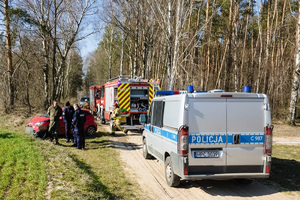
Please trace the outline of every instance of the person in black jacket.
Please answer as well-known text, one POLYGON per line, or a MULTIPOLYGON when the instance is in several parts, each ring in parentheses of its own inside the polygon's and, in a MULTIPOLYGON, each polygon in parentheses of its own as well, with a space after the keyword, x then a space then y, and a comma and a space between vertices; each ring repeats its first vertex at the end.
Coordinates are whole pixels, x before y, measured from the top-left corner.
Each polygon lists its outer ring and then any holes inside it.
POLYGON ((75 112, 73 116, 73 122, 72 122, 74 129, 74 144, 76 141, 77 147, 77 149, 84 149, 85 147, 84 129, 85 119, 85 115, 83 111, 82 111, 78 105, 79 104, 74 104, 73 107, 74 105, 75 112))
POLYGON ((72 119, 74 114, 74 110, 73 106, 71 106, 69 101, 67 101, 65 105, 66 105, 66 106, 63 111, 63 119, 65 123, 65 131, 66 141, 67 143, 71 141, 69 140, 73 140, 72 131, 72 125, 71 127, 72 119))

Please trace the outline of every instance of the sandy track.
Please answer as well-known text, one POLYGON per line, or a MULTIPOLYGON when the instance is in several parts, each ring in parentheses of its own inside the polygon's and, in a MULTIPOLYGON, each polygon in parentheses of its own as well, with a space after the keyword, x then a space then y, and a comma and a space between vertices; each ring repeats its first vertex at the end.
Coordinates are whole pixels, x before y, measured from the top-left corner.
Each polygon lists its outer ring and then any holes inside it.
MULTIPOLYGON (((119 150, 122 161, 126 163, 124 167, 130 178, 134 178, 142 188, 146 199, 153 199, 157 200, 160 199, 164 200, 173 199, 179 200, 182 199, 187 200, 204 199, 255 199, 278 200, 297 199, 297 197, 280 193, 273 189, 256 181, 255 181, 249 185, 244 185, 232 180, 230 181, 215 181, 211 180, 193 181, 181 181, 180 187, 176 188, 172 188, 167 185, 164 176, 164 165, 155 159, 145 160, 142 155, 142 139, 141 134, 137 133, 129 132, 128 136, 125 136, 124 133, 118 132, 116 136, 110 138, 115 141, 115 145, 119 150)), ((102 126, 106 131, 108 130, 108 126, 102 126)))

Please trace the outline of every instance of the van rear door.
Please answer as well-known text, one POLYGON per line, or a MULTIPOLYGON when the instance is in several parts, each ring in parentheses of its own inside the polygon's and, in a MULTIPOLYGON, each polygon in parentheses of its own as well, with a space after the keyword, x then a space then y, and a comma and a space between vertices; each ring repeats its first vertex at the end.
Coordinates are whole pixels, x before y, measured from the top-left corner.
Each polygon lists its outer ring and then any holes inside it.
POLYGON ((227 136, 226 129, 226 98, 189 98, 188 101, 189 106, 188 113, 189 139, 189 152, 188 156, 189 164, 189 175, 202 174, 211 174, 224 173, 227 160, 226 143, 227 136))
POLYGON ((227 153, 227 173, 243 172, 247 173, 256 172, 263 172, 263 160, 264 128, 265 121, 264 112, 264 98, 227 98, 227 132, 228 136, 227 153))

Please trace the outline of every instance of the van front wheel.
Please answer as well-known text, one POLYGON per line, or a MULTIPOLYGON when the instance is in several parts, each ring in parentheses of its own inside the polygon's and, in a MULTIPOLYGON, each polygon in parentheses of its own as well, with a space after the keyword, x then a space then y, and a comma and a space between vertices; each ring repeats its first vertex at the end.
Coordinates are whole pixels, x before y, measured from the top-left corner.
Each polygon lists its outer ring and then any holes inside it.
POLYGON ((175 187, 179 185, 180 183, 180 177, 174 173, 173 168, 171 161, 171 160, 170 156, 168 156, 165 161, 165 176, 167 184, 171 187, 175 187))

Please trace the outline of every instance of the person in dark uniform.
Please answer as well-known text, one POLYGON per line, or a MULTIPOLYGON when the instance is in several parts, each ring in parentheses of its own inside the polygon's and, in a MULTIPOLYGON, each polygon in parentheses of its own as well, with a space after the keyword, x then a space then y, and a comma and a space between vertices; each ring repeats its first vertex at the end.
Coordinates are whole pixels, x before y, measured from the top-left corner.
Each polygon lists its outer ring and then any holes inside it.
POLYGON ((74 133, 73 131, 74 137, 74 144, 76 141, 77 147, 77 149, 84 149, 85 147, 84 129, 85 119, 85 115, 83 111, 82 111, 78 105, 79 104, 74 104, 73 107, 74 105, 75 112, 73 116, 73 122, 72 122, 74 129, 74 133))
POLYGON ((66 106, 63 111, 63 119, 65 123, 65 131, 66 141, 67 143, 71 141, 69 140, 73 140, 72 131, 72 127, 71 125, 74 112, 74 110, 73 106, 71 106, 69 101, 67 101, 66 104, 66 106))
POLYGON ((50 117, 49 131, 51 143, 53 140, 53 136, 55 139, 55 144, 57 145, 59 144, 58 139, 59 120, 60 116, 62 116, 62 110, 60 106, 58 104, 56 100, 53 100, 53 105, 51 105, 48 109, 48 113, 50 117))

